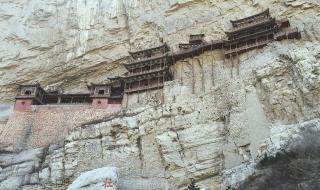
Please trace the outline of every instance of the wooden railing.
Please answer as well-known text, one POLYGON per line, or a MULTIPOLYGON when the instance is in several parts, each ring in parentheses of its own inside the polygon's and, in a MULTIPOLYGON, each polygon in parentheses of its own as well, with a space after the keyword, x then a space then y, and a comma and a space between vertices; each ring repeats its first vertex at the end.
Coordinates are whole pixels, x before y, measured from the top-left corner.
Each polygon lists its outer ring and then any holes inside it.
POLYGON ((125 65, 136 64, 142 62, 151 61, 149 60, 159 59, 165 57, 166 53, 162 54, 161 54, 150 57, 147 57, 139 59, 131 59, 129 63, 125 65))
POLYGON ((139 91, 143 91, 148 90, 159 88, 163 88, 164 84, 162 83, 158 83, 160 84, 156 84, 144 86, 137 87, 129 89, 125 89, 125 92, 128 93, 139 91))
POLYGON ((177 61, 187 58, 190 58, 201 54, 206 51, 209 51, 217 49, 221 49, 223 46, 223 40, 214 40, 209 43, 208 42, 200 44, 199 46, 194 46, 188 49, 183 49, 175 53, 168 54, 168 62, 169 64, 173 64, 177 61))
POLYGON ((148 74, 161 71, 165 70, 167 67, 163 67, 161 68, 148 70, 135 73, 130 73, 125 77, 132 77, 141 75, 148 74))
POLYGON ((268 44, 270 42, 274 40, 272 39, 268 39, 270 40, 267 40, 251 44, 250 44, 243 46, 239 47, 229 50, 225 50, 225 55, 231 54, 239 52, 239 53, 244 51, 250 49, 257 47, 263 46, 268 44))
POLYGON ((86 104, 90 103, 90 94, 46 94, 44 98, 44 104, 86 104))
POLYGON ((297 39, 301 38, 301 35, 297 27, 296 28, 292 28, 287 30, 288 31, 283 31, 276 34, 275 35, 275 39, 277 40, 290 39, 297 38, 297 39))
POLYGON ((179 44, 179 48, 182 49, 187 49, 199 46, 201 46, 201 43, 190 43, 186 44, 179 44))

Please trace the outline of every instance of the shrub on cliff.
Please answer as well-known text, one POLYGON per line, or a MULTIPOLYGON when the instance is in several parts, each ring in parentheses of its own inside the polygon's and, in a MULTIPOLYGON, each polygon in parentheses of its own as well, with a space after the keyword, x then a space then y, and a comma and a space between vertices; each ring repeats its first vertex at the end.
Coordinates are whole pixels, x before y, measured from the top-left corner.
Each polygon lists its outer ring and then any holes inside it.
POLYGON ((320 182, 319 178, 320 174, 320 132, 315 126, 307 126, 300 137, 293 140, 288 150, 278 154, 272 158, 264 158, 258 166, 258 168, 254 175, 251 176, 237 189, 242 190, 270 190, 268 189, 277 190, 320 190, 320 182))

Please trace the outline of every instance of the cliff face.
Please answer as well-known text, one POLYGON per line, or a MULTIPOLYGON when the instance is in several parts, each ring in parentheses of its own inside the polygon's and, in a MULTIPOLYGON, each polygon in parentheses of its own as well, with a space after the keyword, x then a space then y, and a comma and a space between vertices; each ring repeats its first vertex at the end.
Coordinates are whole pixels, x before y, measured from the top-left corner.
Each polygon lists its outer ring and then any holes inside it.
POLYGON ((0 82, 0 91, 1 103, 12 102, 16 86, 15 84, 24 83, 40 82, 48 88, 63 88, 67 91, 74 91, 85 90, 85 82, 90 81, 98 82, 114 75, 122 74, 123 70, 118 68, 119 63, 123 63, 128 55, 127 51, 146 48, 159 43, 161 39, 174 47, 179 43, 187 40, 188 34, 205 33, 207 41, 224 37, 224 32, 230 28, 229 20, 251 15, 270 7, 271 14, 277 18, 287 16, 290 20, 292 25, 297 27, 304 32, 304 40, 309 41, 318 41, 319 26, 317 25, 319 2, 315 0, 301 1, 281 1, 275 0, 253 1, 205 1, 197 0, 163 1, 125 0, 102 0, 91 2, 83 0, 57 1, 52 2, 42 1, 0 1, 1 8, 0 17, 1 36, 0 59, 0 72, 2 80, 0 82))
MULTIPOLYGON (((12 101, 14 90, 12 83, 38 81, 50 88, 64 87, 66 91, 82 91, 87 81, 100 82, 111 76, 124 72, 118 65, 126 60, 127 51, 146 48, 159 43, 162 39, 175 49, 178 43, 187 41, 188 34, 205 33, 207 41, 224 37, 223 31, 230 29, 229 20, 251 15, 269 7, 272 16, 278 18, 287 16, 292 26, 297 26, 302 33, 302 40, 274 42, 262 49, 250 51, 233 60, 224 59, 220 50, 208 52, 196 57, 178 62, 174 67, 174 81, 168 82, 163 89, 155 93, 164 97, 164 105, 159 105, 151 101, 142 106, 134 101, 152 99, 149 94, 144 93, 131 97, 132 107, 111 120, 97 121, 73 130, 63 141, 59 140, 48 147, 34 147, 19 153, 12 152, 12 147, 3 148, 0 157, 0 188, 15 189, 19 188, 30 189, 65 189, 82 172, 106 166, 118 166, 120 175, 118 189, 177 189, 188 184, 190 178, 196 179, 201 187, 209 189, 224 189, 235 186, 255 171, 255 165, 263 155, 273 155, 286 148, 291 139, 298 138, 302 129, 311 127, 319 129, 320 103, 319 95, 320 91, 320 27, 318 26, 320 5, 318 1, 280 1, 276 0, 254 1, 137 1, 119 1, 58 1, 54 2, 16 1, 1 2, 1 21, 3 44, 0 48, 1 53, 0 74, 4 80, 0 80, 1 90, 1 103, 5 104, 12 101)), ((5 135, 8 129, 5 124, 0 124, 0 134, 5 135)), ((29 134, 18 137, 28 144, 29 134)))

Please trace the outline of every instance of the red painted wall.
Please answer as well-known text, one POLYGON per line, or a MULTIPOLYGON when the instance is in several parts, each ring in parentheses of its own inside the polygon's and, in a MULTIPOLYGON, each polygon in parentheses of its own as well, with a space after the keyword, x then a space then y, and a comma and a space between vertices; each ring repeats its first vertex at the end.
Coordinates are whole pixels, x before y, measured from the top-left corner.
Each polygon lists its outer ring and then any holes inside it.
POLYGON ((92 99, 92 107, 102 109, 104 109, 108 107, 108 99, 106 98, 96 98, 92 99))
POLYGON ((93 99, 92 100, 92 106, 93 108, 102 109, 107 109, 109 111, 119 111, 122 107, 121 101, 119 102, 115 102, 113 99, 112 102, 109 102, 107 98, 95 98, 93 99))
MULTIPOLYGON (((107 98, 94 98, 92 101, 92 106, 93 108, 102 109, 107 109, 111 111, 116 111, 120 110, 122 106, 121 101, 117 100, 119 101, 111 100, 113 101, 109 103, 107 98)), ((30 110, 33 104, 33 100, 29 99, 25 99, 21 100, 16 100, 14 108, 16 110, 30 110)))
POLYGON ((23 99, 19 100, 16 100, 14 108, 16 110, 26 110, 31 109, 32 103, 33 105, 33 100, 31 99, 23 99))

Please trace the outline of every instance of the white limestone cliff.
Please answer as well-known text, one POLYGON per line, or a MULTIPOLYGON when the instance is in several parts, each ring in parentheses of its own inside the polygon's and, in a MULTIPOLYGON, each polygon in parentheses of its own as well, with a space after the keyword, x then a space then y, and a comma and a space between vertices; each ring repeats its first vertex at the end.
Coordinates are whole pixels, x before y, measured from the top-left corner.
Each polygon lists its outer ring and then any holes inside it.
MULTIPOLYGON (((175 80, 167 83, 163 91, 165 102, 162 106, 150 101, 148 105, 141 106, 137 104, 112 120, 94 121, 89 125, 81 127, 66 135, 65 140, 47 147, 41 147, 20 152, 14 152, 6 147, 0 147, 0 189, 65 189, 84 172, 107 166, 113 166, 119 169, 118 189, 149 189, 156 190, 184 188, 192 177, 202 189, 225 189, 230 186, 235 187, 241 181, 254 172, 256 163, 263 154, 273 155, 286 147, 290 139, 299 137, 301 129, 311 126, 319 129, 320 103, 320 29, 319 25, 320 3, 316 0, 289 0, 219 1, 185 0, 174 1, 116 0, 87 1, 83 0, 53 1, 18 1, 9 0, 0 2, 0 21, 2 45, 0 49, 0 105, 0 115, 3 119, 8 115, 15 91, 14 84, 38 81, 48 88, 62 88, 70 92, 84 91, 86 81, 100 82, 111 76, 125 72, 119 63, 125 63, 128 50, 144 49, 165 40, 175 51, 178 43, 187 41, 188 35, 194 33, 205 33, 207 41, 221 38, 230 27, 229 20, 251 15, 269 7, 272 16, 277 18, 288 17, 292 26, 297 26, 302 33, 302 39, 274 42, 261 49, 251 51, 240 56, 238 60, 224 60, 220 50, 208 52, 196 57, 178 62, 175 67, 175 80)), ((136 102, 137 98, 142 99, 149 94, 140 94, 139 98, 134 96, 129 101, 136 102)), ((0 122, 0 136, 2 131, 0 122)))
POLYGON ((2 40, 0 50, 0 75, 3 80, 0 81, 0 103, 13 102, 16 84, 24 83, 41 82, 46 88, 63 88, 67 91, 77 92, 85 89, 85 83, 106 80, 108 76, 123 74, 123 68, 118 68, 119 64, 124 62, 130 50, 141 49, 159 44, 162 39, 176 50, 177 44, 187 40, 188 34, 197 33, 206 33, 206 40, 212 40, 222 38, 230 26, 229 20, 251 15, 269 7, 272 16, 277 18, 288 17, 292 25, 298 27, 304 34, 304 41, 319 41, 319 28, 317 24, 319 16, 319 2, 315 0, 301 1, 266 0, 254 1, 222 1, 176 0, 164 1, 126 0, 107 0, 93 1, 79 0, 75 1, 71 0, 66 1, 58 0, 53 2, 49 1, 29 1, 25 0, 19 1, 8 0, 0 2, 0 24, 1 32, 0 36, 2 40))

